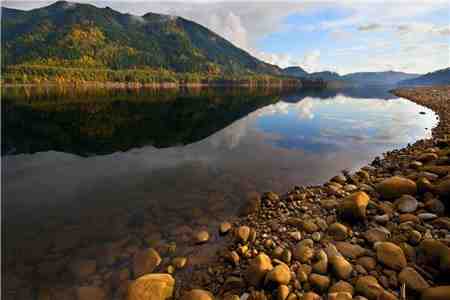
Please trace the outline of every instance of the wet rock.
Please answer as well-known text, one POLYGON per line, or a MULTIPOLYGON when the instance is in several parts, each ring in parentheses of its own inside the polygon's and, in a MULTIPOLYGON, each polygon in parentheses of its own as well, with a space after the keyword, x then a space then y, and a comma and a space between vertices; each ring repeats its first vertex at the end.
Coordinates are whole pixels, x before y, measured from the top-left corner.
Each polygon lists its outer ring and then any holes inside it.
POLYGON ((280 196, 275 193, 271 191, 266 193, 265 192, 264 197, 271 202, 274 202, 275 203, 280 201, 280 196))
POLYGON ((384 214, 382 215, 378 215, 374 217, 374 219, 377 223, 381 224, 385 224, 390 220, 390 216, 388 214, 384 214))
POLYGON ((172 297, 174 289, 175 281, 173 277, 168 274, 164 274, 156 273, 154 274, 148 274, 138 278, 130 286, 128 292, 127 300, 164 300, 172 297))
POLYGON ((388 236, 387 232, 385 230, 377 229, 379 228, 374 228, 366 231, 363 235, 366 240, 370 243, 373 244, 377 242, 382 242, 387 240, 388 236))
POLYGON ((291 273, 289 267, 285 264, 279 264, 267 273, 265 280, 265 285, 266 285, 271 282, 275 283, 279 285, 286 285, 290 282, 291 278, 291 273))
POLYGON ((375 245, 376 251, 377 259, 386 266, 395 270, 400 270, 406 267, 407 262, 403 250, 397 245, 390 242, 381 242, 375 245))
POLYGON ((302 300, 319 300, 322 298, 319 295, 313 292, 308 292, 304 294, 302 300))
POLYGON ((225 258, 231 263, 235 266, 238 266, 240 261, 240 257, 238 253, 235 251, 227 251, 226 255, 225 253, 225 258))
POLYGON ((338 279, 342 279, 344 280, 350 278, 351 274, 352 274, 353 268, 350 262, 347 261, 344 257, 340 256, 335 256, 330 259, 331 266, 334 273, 337 277, 338 279))
POLYGON ((308 262, 313 258, 314 254, 313 245, 313 241, 309 239, 305 239, 305 240, 300 241, 296 246, 293 252, 293 254, 294 258, 298 260, 302 263, 304 263, 308 262))
POLYGON ((436 214, 428 213, 421 213, 417 215, 418 218, 423 221, 428 221, 436 219, 438 216, 436 214))
POLYGON ((348 236, 349 232, 348 228, 344 225, 340 223, 334 223, 328 227, 328 234, 334 238, 334 240, 341 241, 345 240, 348 236))
POLYGON ((79 300, 106 300, 106 295, 105 291, 101 288, 93 286, 84 286, 76 288, 76 299, 79 300))
POLYGON ((442 286, 432 287, 425 290, 423 292, 421 296, 421 300, 447 300, 449 299, 450 291, 450 285, 448 286, 442 286))
POLYGON ((193 290, 186 292, 185 292, 181 298, 181 300, 214 300, 214 299, 213 295, 209 292, 204 290, 198 289, 193 289, 193 290))
POLYGON ((370 271, 375 269, 376 265, 376 261, 374 258, 367 256, 363 257, 361 257, 357 259, 356 263, 362 266, 367 270, 370 271))
POLYGON ((175 268, 179 269, 183 268, 186 264, 187 262, 187 258, 185 257, 176 257, 172 259, 172 263, 175 267, 175 268))
POLYGON ((225 235, 226 234, 230 231, 232 227, 231 223, 227 222, 222 222, 219 227, 219 232, 221 235, 225 235))
POLYGON ((250 263, 248 269, 247 268, 246 278, 249 283, 254 286, 258 286, 263 282, 264 278, 269 271, 273 269, 273 266, 270 259, 266 254, 262 253, 260 253, 260 254, 250 261, 250 263))
POLYGON ((362 295, 368 299, 370 300, 374 300, 378 298, 384 291, 384 290, 378 282, 376 278, 372 276, 362 276, 357 279, 355 286, 355 292, 362 295))
POLYGON ((437 240, 427 239, 429 240, 424 240, 419 244, 418 249, 419 255, 421 260, 426 263, 433 265, 437 267, 444 272, 450 272, 450 248, 443 243, 437 240))
POLYGON ((153 272, 161 263, 161 258, 156 250, 152 248, 148 249, 139 251, 134 255, 133 260, 133 272, 135 278, 140 277, 142 275, 153 272))
POLYGON ((286 300, 288 296, 290 291, 289 292, 289 287, 286 285, 280 285, 277 290, 277 300, 286 300))
POLYGON ((328 265, 328 259, 327 255, 324 250, 319 250, 317 253, 315 258, 316 262, 313 263, 312 268, 313 272, 321 274, 325 274, 327 273, 328 265))
POLYGON ((428 179, 424 177, 420 177, 416 182, 418 191, 419 193, 423 193, 422 194, 432 190, 433 189, 433 185, 431 183, 428 179))
POLYGON ((309 265, 303 264, 299 266, 297 272, 297 279, 302 283, 307 281, 312 271, 312 267, 309 265))
POLYGON ((404 195, 394 202, 394 204, 401 213, 410 213, 416 211, 418 207, 419 202, 413 197, 409 195, 404 195))
POLYGON ((426 163, 437 159, 440 157, 435 153, 423 153, 417 157, 417 160, 423 163, 426 163))
POLYGON ((308 233, 313 233, 319 230, 319 227, 313 221, 307 220, 308 221, 304 221, 302 225, 304 231, 306 231, 308 233))
POLYGON ((446 179, 435 185, 433 190, 440 196, 442 197, 446 197, 450 196, 450 179, 446 179))
POLYGON ((376 189, 383 199, 393 199, 398 198, 405 194, 410 195, 415 195, 417 192, 417 187, 415 182, 409 179, 402 177, 398 176, 394 176, 384 180, 376 186, 376 189))
POLYGON ((195 243, 200 244, 208 242, 210 238, 209 232, 205 230, 201 230, 201 231, 196 232, 194 238, 195 243))
POLYGON ((327 291, 330 284, 330 278, 327 276, 316 274, 311 274, 309 277, 309 281, 314 290, 315 290, 322 293, 327 291))
POLYGON ((355 259, 359 257, 364 255, 366 253, 366 249, 358 245, 356 245, 346 242, 337 242, 336 245, 337 250, 346 258, 355 259))
POLYGON ((438 199, 432 199, 426 202, 425 203, 425 208, 430 212, 437 215, 443 215, 445 212, 445 206, 443 202, 438 199))
POLYGON ((352 194, 343 200, 340 205, 339 210, 341 217, 348 220, 352 221, 363 220, 366 218, 366 209, 369 202, 369 196, 364 192, 357 192, 352 194))
POLYGON ((341 293, 329 293, 327 299, 330 300, 352 300, 352 295, 348 293, 344 292, 339 292, 341 293))
POLYGON ((417 292, 420 292, 430 286, 426 280, 416 271, 412 268, 410 267, 406 267, 399 273, 398 278, 400 283, 405 283, 407 288, 417 292))
POLYGON ((246 226, 241 226, 237 229, 236 234, 236 235, 239 241, 244 243, 247 242, 248 239, 250 235, 250 227, 246 226))
POLYGON ((348 293, 351 295, 355 294, 354 293, 354 289, 353 286, 349 283, 345 281, 340 280, 330 287, 332 288, 329 289, 329 293, 341 293, 343 292, 348 293))

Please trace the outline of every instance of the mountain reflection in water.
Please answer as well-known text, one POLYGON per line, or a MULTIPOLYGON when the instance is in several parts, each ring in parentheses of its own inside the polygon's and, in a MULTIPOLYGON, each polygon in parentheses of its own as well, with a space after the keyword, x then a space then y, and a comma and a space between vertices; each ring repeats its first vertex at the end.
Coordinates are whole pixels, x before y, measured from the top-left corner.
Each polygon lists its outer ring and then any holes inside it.
MULTIPOLYGON (((164 93, 153 96, 135 91, 119 91, 116 99, 110 94, 65 98, 41 95, 36 98, 10 94, 4 98, 3 133, 10 151, 23 152, 46 151, 3 156, 2 174, 3 182, 2 196, 4 208, 3 223, 6 236, 8 271, 15 274, 25 252, 30 259, 26 263, 35 266, 59 257, 56 253, 64 252, 64 257, 86 256, 85 247, 104 247, 113 241, 126 240, 125 248, 132 244, 139 248, 154 243, 158 248, 173 242, 177 243, 177 255, 187 255, 195 263, 201 264, 202 246, 192 245, 192 232, 204 228, 211 230, 213 241, 217 239, 217 223, 235 216, 250 193, 272 190, 282 192, 295 185, 317 184, 325 181, 343 169, 353 169, 368 163, 377 155, 430 135, 430 129, 437 123, 434 112, 408 101, 391 96, 385 92, 364 97, 361 90, 339 91, 316 91, 281 94, 267 91, 251 93, 240 91, 226 92, 202 91, 193 95, 164 93), (27 251, 31 246, 34 250, 31 258, 27 251)), ((66 273, 64 265, 50 274, 29 276, 35 287, 66 273)), ((99 259, 94 250, 88 257, 99 259)), ((132 253, 121 258, 126 262, 132 253)), ((115 264, 104 267, 115 269, 115 264)))

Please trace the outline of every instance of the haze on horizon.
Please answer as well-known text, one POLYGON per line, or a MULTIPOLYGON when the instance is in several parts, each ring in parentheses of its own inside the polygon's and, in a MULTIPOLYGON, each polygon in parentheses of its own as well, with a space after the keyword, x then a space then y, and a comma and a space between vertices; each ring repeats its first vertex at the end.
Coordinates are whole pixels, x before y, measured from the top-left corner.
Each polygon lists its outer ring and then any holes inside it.
MULTIPOLYGON (((141 15, 150 12, 181 16, 192 20, 209 28, 260 59, 283 67, 292 66, 300 66, 309 72, 328 70, 342 74, 366 71, 385 71, 392 70, 413 73, 425 73, 449 67, 450 63, 450 2, 437 0, 407 2, 403 0, 385 2, 381 1, 342 1, 338 2, 326 1, 292 1, 280 3, 265 1, 238 2, 196 1, 149 1, 145 2, 127 1, 101 1, 82 0, 70 2, 88 3, 100 7, 110 7, 120 12, 141 15)), ((55 1, 4 0, 2 6, 26 10, 49 5, 55 1)))

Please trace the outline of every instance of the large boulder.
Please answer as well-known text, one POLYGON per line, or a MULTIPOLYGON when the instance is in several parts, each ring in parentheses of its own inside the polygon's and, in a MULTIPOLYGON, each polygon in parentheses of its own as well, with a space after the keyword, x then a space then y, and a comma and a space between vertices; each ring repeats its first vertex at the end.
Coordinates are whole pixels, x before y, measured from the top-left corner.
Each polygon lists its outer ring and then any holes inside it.
POLYGON ((395 199, 400 197, 405 194, 410 195, 415 195, 417 192, 417 186, 415 182, 409 179, 399 176, 394 176, 384 180, 376 186, 376 189, 383 199, 395 199))
POLYGON ((129 287, 127 300, 164 300, 172 297, 175 283, 175 279, 171 275, 167 274, 156 273, 154 274, 148 274, 140 277, 133 282, 129 287))
POLYGON ((396 270, 400 270, 406 267, 407 261, 405 255, 403 251, 400 247, 393 243, 389 242, 381 242, 376 244, 376 252, 377 258, 381 263, 390 268, 396 270))
POLYGON ((370 199, 368 195, 364 192, 356 192, 345 198, 341 203, 339 207, 339 211, 342 218, 352 221, 356 220, 364 220, 366 217, 366 209, 370 199))

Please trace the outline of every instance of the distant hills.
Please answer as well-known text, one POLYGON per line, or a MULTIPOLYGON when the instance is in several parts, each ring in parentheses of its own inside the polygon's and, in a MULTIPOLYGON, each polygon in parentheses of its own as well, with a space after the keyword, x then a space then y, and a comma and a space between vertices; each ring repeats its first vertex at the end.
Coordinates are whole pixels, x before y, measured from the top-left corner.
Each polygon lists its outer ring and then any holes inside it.
POLYGON ((439 70, 432 72, 426 74, 412 79, 406 80, 401 81, 400 84, 403 85, 446 85, 450 84, 450 68, 444 68, 446 69, 439 70))
POLYGON ((417 78, 421 74, 412 74, 392 71, 382 72, 364 72, 352 73, 344 75, 340 75, 335 72, 328 71, 308 73, 300 67, 289 67, 282 70, 287 75, 295 76, 306 79, 330 81, 340 83, 346 85, 394 85, 399 83, 402 81, 417 78))
POLYGON ((196 23, 180 17, 150 13, 140 16, 120 13, 110 8, 101 8, 88 4, 59 1, 49 6, 26 11, 1 7, 2 58, 3 66, 20 65, 38 65, 77 68, 104 68, 116 70, 125 69, 143 69, 148 68, 169 70, 175 72, 193 72, 215 74, 272 74, 277 75, 282 73, 279 67, 261 61, 210 30, 196 23))

